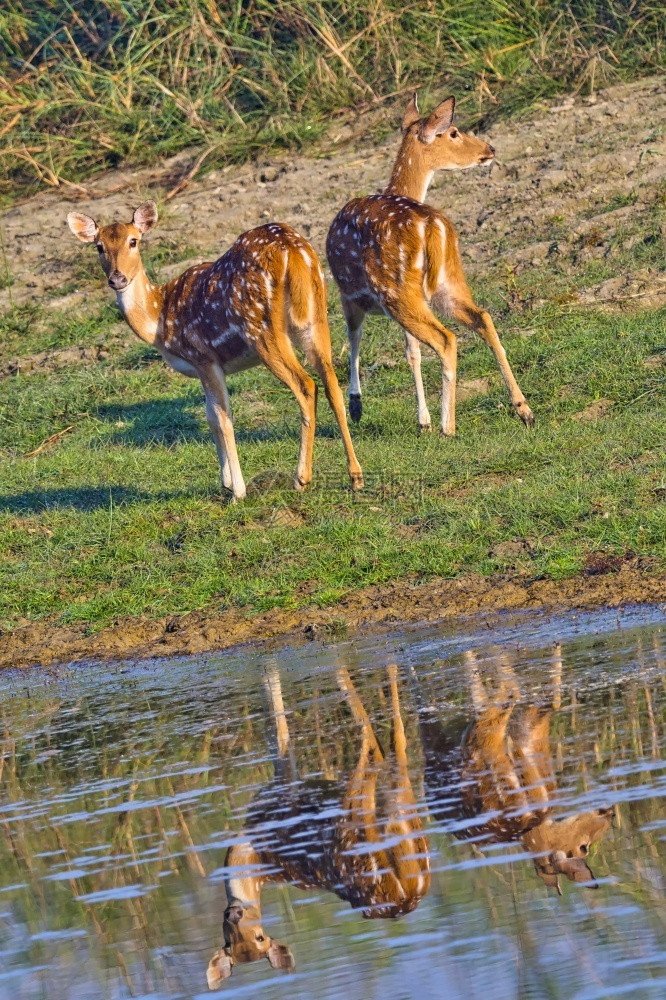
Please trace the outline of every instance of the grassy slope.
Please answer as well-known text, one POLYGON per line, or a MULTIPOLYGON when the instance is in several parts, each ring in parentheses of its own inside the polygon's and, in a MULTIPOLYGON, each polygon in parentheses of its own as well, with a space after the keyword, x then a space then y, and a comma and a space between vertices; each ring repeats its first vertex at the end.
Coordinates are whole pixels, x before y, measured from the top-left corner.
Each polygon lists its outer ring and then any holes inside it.
MULTIPOLYGON (((348 493, 342 449, 323 395, 320 402, 313 489, 301 496, 289 488, 298 450, 299 421, 294 399, 262 368, 233 377, 232 388, 241 464, 251 487, 246 502, 233 506, 220 497, 216 456, 205 422, 200 386, 171 372, 139 343, 130 350, 114 348, 107 361, 48 374, 29 374, 0 381, 0 447, 3 451, 0 504, 0 621, 10 626, 22 617, 56 616, 63 621, 85 620, 95 627, 127 613, 157 615, 205 607, 246 606, 251 609, 333 602, 349 588, 413 575, 418 578, 511 567, 561 577, 576 573, 594 551, 655 556, 661 569, 666 561, 666 482, 663 459, 666 419, 664 407, 664 312, 605 316, 552 303, 523 314, 503 307, 499 285, 489 284, 482 296, 493 309, 514 369, 539 420, 532 434, 508 413, 505 391, 491 355, 480 341, 461 340, 460 379, 490 376, 491 393, 460 404, 457 439, 416 436, 414 395, 407 365, 390 361, 400 355, 398 330, 381 317, 368 321, 362 363, 377 368, 365 376, 365 419, 353 434, 369 487, 357 498, 348 493), (571 419, 597 398, 615 403, 606 415, 590 422, 571 419), (75 426, 57 445, 32 458, 21 457, 60 428, 75 426), (515 538, 527 540, 523 552, 495 547, 515 538)), ((111 304, 96 318, 82 322, 13 312, 3 322, 3 352, 8 356, 66 344, 108 340, 117 317, 111 304)), ((557 298, 565 281, 554 265, 533 269, 523 295, 546 291, 557 298)), ((429 359, 423 365, 434 420, 437 412, 438 365, 429 359)), ((335 294, 330 295, 335 354, 340 357, 344 331, 335 294)), ((643 244, 627 253, 644 257, 659 250, 643 244)))
POLYGON ((52 0, 48 4, 8 0, 0 14, 0 196, 10 197, 27 185, 62 183, 120 163, 151 162, 191 145, 208 148, 207 165, 264 152, 272 147, 298 147, 329 128, 338 112, 416 87, 457 92, 467 122, 474 124, 566 89, 588 91, 623 77, 653 73, 662 69, 666 11, 661 0, 595 0, 443 0, 406 4, 399 0, 299 0, 278 4, 265 0, 219 4, 204 0, 92 0, 52 0))

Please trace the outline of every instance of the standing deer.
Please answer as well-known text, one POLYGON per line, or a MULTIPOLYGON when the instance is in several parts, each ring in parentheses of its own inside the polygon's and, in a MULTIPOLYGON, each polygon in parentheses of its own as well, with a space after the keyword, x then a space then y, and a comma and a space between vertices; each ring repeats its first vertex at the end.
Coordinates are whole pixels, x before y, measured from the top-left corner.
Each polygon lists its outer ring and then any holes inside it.
POLYGON ((326 250, 330 267, 340 292, 350 346, 350 378, 349 401, 351 419, 358 422, 362 414, 359 356, 363 322, 367 312, 381 312, 396 320, 405 331, 407 361, 413 373, 418 403, 418 423, 422 432, 430 429, 431 421, 422 384, 420 342, 433 349, 442 363, 441 431, 445 435, 455 435, 455 392, 457 348, 456 336, 436 318, 433 309, 475 330, 492 350, 503 375, 514 409, 529 428, 535 419, 516 381, 490 315, 474 303, 463 272, 455 227, 440 211, 422 202, 436 169, 462 169, 492 161, 495 148, 453 126, 454 97, 446 99, 426 118, 421 119, 414 93, 402 121, 402 141, 387 188, 382 194, 353 199, 338 213, 329 231, 326 250))
POLYGON ((484 683, 473 650, 465 654, 465 667, 476 719, 461 734, 453 727, 449 732, 436 720, 421 713, 421 733, 426 760, 425 781, 433 814, 446 823, 454 819, 456 837, 473 838, 477 845, 518 842, 533 856, 535 871, 544 884, 560 893, 559 876, 595 887, 594 877, 588 863, 589 847, 606 833, 614 817, 613 807, 604 807, 557 818, 553 800, 557 790, 549 733, 552 711, 560 707, 562 661, 559 644, 552 658, 550 693, 541 703, 522 703, 518 681, 506 658, 501 654, 497 659, 498 682, 492 694, 484 683), (478 822, 460 824, 461 818, 478 822))
POLYGON ((156 348, 170 367, 187 376, 199 378, 205 391, 207 419, 216 444, 224 488, 231 489, 235 500, 247 494, 237 454, 226 376, 263 362, 295 395, 301 411, 301 441, 295 488, 302 491, 311 480, 317 397, 316 385, 295 356, 293 344, 300 346, 321 377, 343 439, 352 489, 362 488, 363 479, 348 430, 342 395, 333 366, 324 281, 319 261, 311 245, 287 225, 273 223, 245 232, 217 262, 198 264, 160 287, 151 284, 143 267, 140 252, 141 237, 157 223, 157 206, 150 200, 134 210, 132 221, 100 227, 91 217, 73 212, 67 216, 68 225, 81 242, 95 244, 110 287, 116 291, 119 308, 131 328, 145 342, 156 348))
POLYGON ((294 958, 288 946, 272 939, 262 928, 261 893, 264 883, 290 883, 305 888, 324 888, 362 911, 366 918, 388 918, 413 911, 430 888, 429 845, 424 835, 409 776, 406 739, 401 716, 396 666, 388 667, 393 729, 393 752, 385 758, 366 711, 346 668, 337 670, 337 680, 361 733, 357 763, 346 783, 331 779, 302 779, 298 777, 278 671, 267 671, 265 682, 269 712, 275 732, 275 781, 256 797, 241 841, 228 850, 225 866, 233 871, 226 884, 227 900, 223 923, 224 947, 212 956, 207 971, 208 988, 217 989, 232 973, 234 964, 266 958, 273 968, 294 969, 294 958))

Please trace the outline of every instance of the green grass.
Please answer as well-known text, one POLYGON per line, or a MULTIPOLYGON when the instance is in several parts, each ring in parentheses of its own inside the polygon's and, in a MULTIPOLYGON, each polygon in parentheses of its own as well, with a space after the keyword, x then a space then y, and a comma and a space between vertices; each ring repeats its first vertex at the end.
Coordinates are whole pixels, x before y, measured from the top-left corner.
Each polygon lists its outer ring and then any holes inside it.
POLYGON ((367 107, 387 108, 387 117, 375 125, 380 131, 395 114, 386 100, 419 86, 427 93, 457 92, 463 119, 472 126, 570 89, 590 92, 615 80, 663 70, 666 13, 660 0, 474 0, 444 0, 407 4, 392 0, 298 0, 278 4, 265 0, 233 1, 220 5, 207 0, 93 0, 52 0, 48 3, 7 0, 0 15, 0 195, 11 197, 27 185, 62 185, 106 167, 151 162, 189 146, 208 149, 207 166, 279 148, 304 147, 338 123, 340 113, 367 107))
MULTIPOLYGON (((458 436, 452 440, 416 435, 415 400, 409 371, 403 360, 399 330, 383 318, 368 320, 362 358, 365 368, 364 421, 352 431, 368 488, 356 497, 348 491, 342 447, 323 393, 320 399, 313 488, 301 495, 291 489, 299 438, 298 410, 292 396, 263 368, 233 376, 231 386, 240 458, 249 491, 246 501, 231 506, 220 490, 215 450, 206 425, 200 386, 171 372, 140 343, 126 351, 116 344, 107 360, 95 364, 0 380, 0 622, 10 627, 23 618, 53 617, 63 622, 83 621, 95 628, 127 613, 154 616, 197 609, 294 607, 332 604, 346 592, 367 584, 507 569, 560 578, 580 572, 592 552, 653 557, 656 569, 666 564, 666 471, 664 461, 666 364, 658 364, 666 350, 665 311, 604 315, 553 303, 521 312, 503 306, 499 282, 484 289, 519 381, 538 418, 531 434, 512 415, 495 362, 483 344, 466 336, 460 341, 459 379, 490 376, 491 392, 458 405, 458 436), (612 399, 613 407, 598 421, 571 419, 597 399, 612 399), (24 456, 56 432, 74 428, 35 457, 24 456), (523 553, 502 555, 501 542, 526 539, 523 553)), ((10 357, 47 347, 108 340, 118 318, 111 304, 84 321, 15 309, 2 319, 2 353, 10 357)), ((427 359, 423 366, 432 414, 436 422, 440 376, 436 361, 427 359)), ((340 359, 344 338, 337 298, 331 293, 331 312, 335 357, 340 359)), ((553 271, 545 267, 529 272, 533 288, 558 290, 553 271)), ((347 360, 337 362, 342 383, 347 385, 347 360)))

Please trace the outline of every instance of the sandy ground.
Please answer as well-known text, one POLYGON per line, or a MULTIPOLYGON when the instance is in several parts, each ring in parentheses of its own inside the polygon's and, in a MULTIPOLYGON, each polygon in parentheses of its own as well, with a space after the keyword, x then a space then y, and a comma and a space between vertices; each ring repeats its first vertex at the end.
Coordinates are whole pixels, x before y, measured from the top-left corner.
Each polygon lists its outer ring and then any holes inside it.
MULTIPOLYGON (((575 264, 612 253, 611 242, 618 232, 630 240, 654 230, 653 207, 662 195, 666 164, 666 80, 650 79, 601 91, 595 98, 573 97, 558 102, 533 121, 499 123, 488 136, 499 152, 490 170, 441 174, 432 188, 428 200, 447 212, 459 230, 469 277, 492 268, 530 268, 555 253, 575 264)), ((37 623, 0 637, 0 665, 21 666, 77 659, 137 657, 198 652, 271 636, 397 621, 428 621, 506 608, 572 608, 666 599, 666 581, 638 564, 602 567, 595 574, 560 582, 473 576, 416 586, 408 581, 360 591, 329 610, 275 611, 250 616, 237 609, 212 617, 200 612, 164 620, 124 620, 90 637, 80 628, 37 623)), ((322 255, 327 228, 340 206, 353 195, 382 189, 388 177, 398 136, 379 144, 358 137, 368 128, 363 121, 340 127, 337 146, 315 157, 291 157, 217 170, 192 183, 166 204, 155 239, 175 249, 196 247, 196 260, 217 257, 239 233, 269 219, 287 221, 309 238, 322 255)), ((0 221, 14 284, 0 293, 0 307, 32 301, 68 311, 93 307, 109 296, 102 282, 61 293, 71 283, 83 250, 66 231, 65 216, 74 207, 104 222, 129 218, 134 204, 172 188, 192 163, 182 155, 156 169, 103 174, 78 190, 46 191, 6 211, 0 221)), ((580 302, 617 308, 633 305, 646 308, 666 304, 666 279, 663 270, 646 268, 629 274, 618 267, 618 274, 578 293, 580 302)), ((80 346, 20 360, 21 369, 86 363, 95 347, 80 346)), ((182 262, 161 267, 163 280, 179 272, 182 262)), ((9 378, 17 369, 11 361, 0 373, 9 378)))
MULTIPOLYGON (((427 200, 444 210, 457 226, 469 276, 492 267, 527 267, 556 252, 562 259, 603 256, 616 232, 647 222, 666 171, 666 80, 654 78, 603 90, 593 98, 571 97, 553 105, 536 120, 499 123, 487 136, 499 152, 491 168, 438 174, 427 200)), ((340 128, 339 146, 313 158, 300 156, 223 168, 194 181, 165 205, 158 230, 152 238, 175 248, 196 247, 196 260, 217 258, 240 233, 269 219, 287 222, 309 238, 323 257, 326 231, 338 209, 353 195, 375 192, 385 186, 396 150, 397 134, 379 144, 355 137, 369 128, 363 120, 340 128)), ((160 195, 186 173, 191 161, 182 155, 152 170, 109 172, 77 190, 46 191, 10 209, 0 219, 14 286, 0 292, 0 307, 15 303, 32 300, 69 310, 109 296, 102 283, 61 296, 62 285, 70 282, 82 250, 65 227, 65 216, 72 208, 92 215, 102 222, 130 219, 132 207, 144 198, 160 195)), ((666 278, 663 272, 645 270, 618 276, 580 292, 580 300, 615 305, 628 300, 645 307, 666 303, 666 278)), ((161 268, 165 280, 184 268, 183 262, 161 268)))

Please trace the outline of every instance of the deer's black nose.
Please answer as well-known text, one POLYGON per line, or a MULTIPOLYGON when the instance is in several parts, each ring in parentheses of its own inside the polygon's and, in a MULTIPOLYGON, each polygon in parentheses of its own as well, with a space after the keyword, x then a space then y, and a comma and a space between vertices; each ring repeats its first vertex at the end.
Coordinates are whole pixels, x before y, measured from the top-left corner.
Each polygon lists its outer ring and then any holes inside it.
POLYGON ((243 907, 240 901, 233 900, 224 912, 224 919, 232 924, 238 924, 242 918, 243 914, 243 907))
POLYGON ((495 148, 491 145, 488 146, 491 155, 495 156, 495 148))
POLYGON ((110 273, 108 280, 108 283, 111 288, 115 290, 123 290, 128 284, 128 280, 125 275, 115 270, 110 273))

